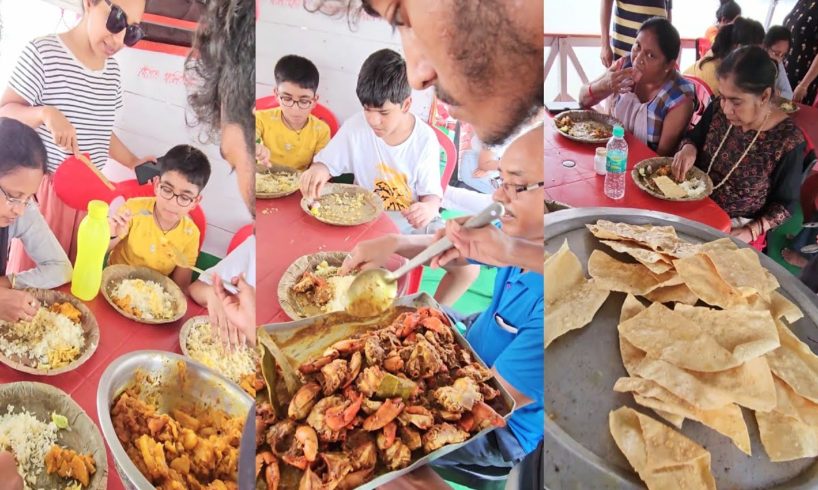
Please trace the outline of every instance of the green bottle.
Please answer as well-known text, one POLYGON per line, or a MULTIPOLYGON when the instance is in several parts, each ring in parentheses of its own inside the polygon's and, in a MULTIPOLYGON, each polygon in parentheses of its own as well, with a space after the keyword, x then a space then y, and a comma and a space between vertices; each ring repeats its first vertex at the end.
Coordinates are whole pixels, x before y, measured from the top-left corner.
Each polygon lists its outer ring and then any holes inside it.
POLYGON ((108 220, 108 204, 98 200, 93 200, 88 203, 88 214, 81 222, 78 231, 77 245, 78 249, 72 278, 71 293, 80 300, 90 301, 96 297, 100 289, 102 276, 103 262, 110 243, 110 228, 108 220))

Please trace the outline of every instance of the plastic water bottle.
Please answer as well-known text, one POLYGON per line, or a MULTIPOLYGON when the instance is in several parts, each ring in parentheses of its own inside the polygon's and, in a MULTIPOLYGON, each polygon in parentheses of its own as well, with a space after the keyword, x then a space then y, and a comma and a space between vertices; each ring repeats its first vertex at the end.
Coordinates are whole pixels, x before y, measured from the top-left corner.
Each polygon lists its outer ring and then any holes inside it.
POLYGON ((616 125, 613 130, 613 136, 607 144, 606 171, 604 186, 604 192, 606 196, 612 199, 620 199, 624 197, 625 191, 625 184, 627 164, 628 146, 624 138, 624 130, 622 126, 616 125))
POLYGON ((72 278, 71 293, 76 297, 84 301, 90 301, 96 297, 100 290, 104 258, 110 243, 110 227, 108 221, 108 204, 102 201, 94 200, 88 203, 88 215, 82 220, 78 229, 77 254, 72 278))

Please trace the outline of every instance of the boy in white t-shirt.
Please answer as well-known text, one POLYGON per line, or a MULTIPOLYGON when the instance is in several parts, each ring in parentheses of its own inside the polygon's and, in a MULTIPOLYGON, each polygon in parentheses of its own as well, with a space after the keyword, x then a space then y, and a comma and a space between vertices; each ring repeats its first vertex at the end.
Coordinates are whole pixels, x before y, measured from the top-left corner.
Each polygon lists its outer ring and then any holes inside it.
POLYGON ((400 54, 387 48, 371 54, 362 66, 358 79, 356 92, 364 109, 347 120, 325 148, 317 154, 311 167, 301 177, 302 194, 309 199, 316 199, 323 185, 331 178, 346 173, 354 173, 355 183, 371 190, 381 197, 385 209, 403 234, 428 233, 444 226, 438 212, 442 202, 440 166, 440 147, 433 129, 410 111, 411 91, 406 74, 406 65, 400 54))
MULTIPOLYGON (((411 104, 411 90, 407 76, 405 60, 395 50, 383 49, 372 54, 363 63, 358 78, 356 92, 364 111, 349 118, 325 148, 317 154, 311 166, 301 177, 301 192, 309 200, 317 199, 324 184, 331 178, 346 173, 354 174, 356 184, 371 190, 381 197, 384 207, 402 234, 428 234, 446 226, 439 214, 443 196, 440 171, 440 147, 433 129, 409 111, 411 104)), ((439 302, 450 306, 464 293, 479 274, 479 266, 449 266, 435 296, 439 302)))

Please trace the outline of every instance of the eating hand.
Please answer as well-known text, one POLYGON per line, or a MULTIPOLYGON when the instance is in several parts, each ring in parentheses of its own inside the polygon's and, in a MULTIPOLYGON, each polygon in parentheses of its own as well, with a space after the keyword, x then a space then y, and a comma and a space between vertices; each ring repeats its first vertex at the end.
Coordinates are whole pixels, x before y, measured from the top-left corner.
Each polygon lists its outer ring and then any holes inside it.
POLYGON ((382 267, 387 263, 392 254, 394 254, 397 248, 397 240, 395 235, 385 235, 374 239, 360 242, 352 249, 350 254, 344 261, 340 271, 340 275, 347 275, 352 271, 358 269, 363 270, 382 267))
POLYGON ((424 228, 426 226, 437 216, 438 212, 437 202, 415 202, 408 209, 401 211, 402 214, 407 220, 413 228, 418 229, 424 228))
POLYGON ((43 109, 43 123, 51 134, 55 144, 67 153, 76 156, 80 155, 76 133, 76 129, 60 110, 55 107, 45 106, 43 109))
POLYGON ((619 70, 609 71, 607 77, 609 91, 614 94, 621 93, 626 93, 632 91, 635 84, 636 70, 632 67, 619 70))
POLYGON ((3 482, 3 488, 7 490, 23 490, 23 480, 18 472, 15 457, 10 451, 0 451, 0 482, 3 482))
POLYGON ((310 201, 314 201, 318 198, 323 187, 331 177, 329 170, 323 163, 315 162, 300 176, 300 189, 303 197, 310 201))
POLYGON ((684 181, 688 171, 692 168, 695 163, 697 151, 694 145, 690 144, 686 144, 673 156, 672 169, 672 174, 673 178, 676 182, 680 182, 684 181))
POLYGON ((257 163, 261 164, 268 167, 271 166, 271 160, 270 162, 271 153, 269 149, 265 145, 260 143, 256 143, 255 156, 257 163))
POLYGON ((111 235, 113 237, 122 238, 127 235, 132 217, 131 213, 126 208, 121 211, 119 211, 108 218, 111 235))
POLYGON ((12 323, 20 321, 29 321, 36 315, 40 305, 36 298, 28 292, 24 291, 0 288, 0 321, 12 323))
POLYGON ((217 274, 213 274, 212 279, 214 292, 218 301, 218 306, 208 303, 208 310, 212 327, 216 328, 222 341, 227 345, 234 348, 246 344, 254 345, 256 340, 256 295, 254 287, 247 283, 243 275, 233 278, 231 282, 238 290, 238 294, 232 295, 225 290, 221 279, 217 274))

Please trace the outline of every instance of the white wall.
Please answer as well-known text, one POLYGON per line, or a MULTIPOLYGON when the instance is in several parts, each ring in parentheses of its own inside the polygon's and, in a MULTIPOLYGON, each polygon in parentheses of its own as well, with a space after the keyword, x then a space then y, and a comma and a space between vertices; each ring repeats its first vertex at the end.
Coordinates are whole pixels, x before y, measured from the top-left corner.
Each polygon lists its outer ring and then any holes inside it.
MULTIPOLYGON (((568 2, 561 0, 544 0, 544 32, 549 33, 588 34, 600 34, 599 18, 600 0, 575 0, 568 2)), ((679 31, 682 38, 692 39, 703 36, 706 29, 715 22, 715 13, 720 3, 716 0, 673 0, 672 22, 679 31)), ((575 49, 577 56, 587 75, 592 80, 601 75, 604 69, 599 59, 600 47, 575 49)), ((754 19, 764 24, 772 0, 737 0, 742 9, 742 16, 754 19)), ((545 100, 553 100, 559 91, 558 63, 555 63, 550 74, 546 74, 545 89, 545 100)), ((771 25, 780 24, 795 4, 797 0, 778 0, 771 25)), ((568 84, 571 95, 576 98, 581 85, 579 77, 569 64, 568 84)), ((695 61, 695 53, 691 50, 685 50, 681 62, 682 69, 686 68, 695 61)), ((548 57, 550 50, 546 49, 544 55, 548 57)))
MULTIPOLYGON (((295 54, 309 58, 317 67, 321 76, 318 91, 320 102, 330 108, 341 122, 361 109, 355 91, 358 72, 365 59, 372 53, 383 48, 389 48, 402 53, 399 37, 385 21, 364 16, 353 33, 345 18, 339 19, 329 17, 319 13, 313 14, 303 9, 303 0, 258 0, 260 7, 260 17, 257 23, 256 49, 257 63, 257 98, 271 95, 275 84, 273 70, 276 62, 284 55, 295 54)), ((412 111, 427 119, 433 93, 430 89, 422 92, 414 92, 412 111)))
MULTIPOLYGON (((200 143, 198 130, 186 127, 186 90, 181 78, 184 57, 126 48, 115 56, 121 65, 124 94, 124 108, 119 115, 115 132, 137 156, 160 156, 176 144, 191 144, 203 150, 210 160, 212 168, 210 183, 204 190, 202 203, 208 222, 208 226, 203 251, 222 258, 235 231, 252 220, 238 192, 235 176, 229 174, 229 165, 220 157, 218 145, 200 143)), ((63 9, 42 0, 2 0, 0 7, 3 25, 0 41, 0 86, 4 86, 14 66, 18 54, 27 41, 34 37, 67 30, 77 22, 77 12, 63 9)), ((110 162, 104 172, 113 182, 134 178, 133 172, 114 162, 110 162)))

